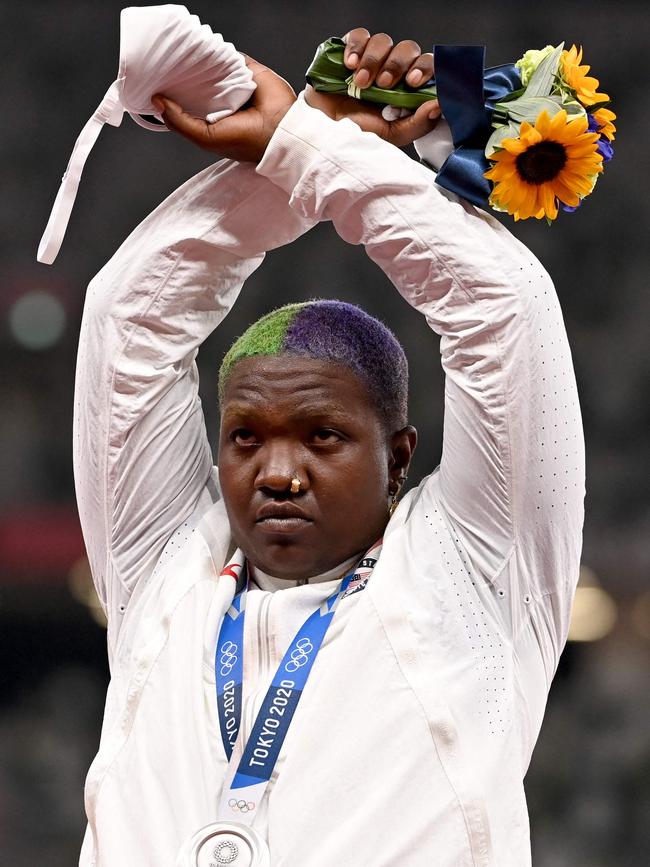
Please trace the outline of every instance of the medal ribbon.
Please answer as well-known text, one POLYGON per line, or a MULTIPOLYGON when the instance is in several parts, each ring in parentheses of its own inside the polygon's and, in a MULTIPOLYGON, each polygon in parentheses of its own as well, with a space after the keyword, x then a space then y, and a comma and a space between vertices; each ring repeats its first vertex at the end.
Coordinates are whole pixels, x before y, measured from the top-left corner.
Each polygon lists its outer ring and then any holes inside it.
MULTIPOLYGON (((371 548, 353 570, 344 577, 336 591, 307 618, 290 643, 282 659, 265 696, 240 760, 229 786, 222 796, 220 818, 237 816, 237 820, 249 825, 253 821, 255 808, 260 802, 266 789, 310 673, 340 600, 364 589, 377 561, 381 548, 381 540, 371 548), (247 809, 240 809, 243 802, 247 809)), ((231 764, 235 744, 241 727, 245 604, 248 585, 247 575, 246 585, 235 597, 223 620, 215 653, 215 677, 220 728, 225 752, 231 764)), ((239 580, 244 568, 241 552, 237 552, 234 561, 223 571, 239 580)))

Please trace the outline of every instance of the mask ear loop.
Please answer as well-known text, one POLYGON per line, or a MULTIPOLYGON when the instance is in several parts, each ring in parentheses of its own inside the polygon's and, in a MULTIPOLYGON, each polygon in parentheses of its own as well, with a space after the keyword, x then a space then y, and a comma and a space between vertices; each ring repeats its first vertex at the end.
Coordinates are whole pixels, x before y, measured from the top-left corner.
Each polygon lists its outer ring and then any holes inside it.
MULTIPOLYGON (((169 132, 169 130, 161 119, 161 123, 154 123, 145 119, 141 115, 130 112, 127 112, 132 119, 141 127, 157 132, 169 132)), ((158 114, 153 116, 158 117, 158 114)))
POLYGON ((75 143, 68 165, 52 208, 48 222, 38 248, 37 259, 40 263, 53 264, 60 249, 67 227, 76 196, 85 163, 105 123, 118 127, 122 122, 124 111, 119 95, 119 78, 111 85, 97 109, 82 130, 75 143))

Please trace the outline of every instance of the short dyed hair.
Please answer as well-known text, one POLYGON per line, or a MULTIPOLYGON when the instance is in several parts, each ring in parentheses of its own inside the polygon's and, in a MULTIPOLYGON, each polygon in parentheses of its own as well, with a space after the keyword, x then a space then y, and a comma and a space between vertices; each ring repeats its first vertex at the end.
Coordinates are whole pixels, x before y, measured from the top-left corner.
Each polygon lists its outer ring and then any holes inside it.
POLYGON ((355 305, 335 300, 317 300, 283 306, 262 317, 253 324, 238 338, 225 355, 219 373, 219 400, 223 403, 227 379, 238 361, 250 357, 287 355, 335 362, 348 367, 361 379, 385 426, 389 432, 401 429, 407 422, 408 386, 408 364, 403 348, 392 332, 381 322, 355 305))

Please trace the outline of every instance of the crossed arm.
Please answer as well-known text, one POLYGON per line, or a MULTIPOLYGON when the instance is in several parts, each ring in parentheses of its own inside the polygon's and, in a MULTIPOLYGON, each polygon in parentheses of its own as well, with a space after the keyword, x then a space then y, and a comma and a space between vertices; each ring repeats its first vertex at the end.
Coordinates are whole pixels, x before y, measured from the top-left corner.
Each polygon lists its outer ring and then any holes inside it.
POLYGON ((491 582, 518 581, 536 598, 555 597, 553 630, 560 640, 565 628, 571 587, 577 573, 582 515, 583 475, 582 439, 574 378, 559 306, 550 280, 531 254, 492 219, 461 203, 449 201, 433 184, 430 172, 387 143, 348 120, 336 121, 300 99, 282 118, 259 166, 225 161, 205 171, 179 189, 136 229, 89 287, 81 335, 75 408, 75 468, 80 512, 95 581, 111 622, 116 623, 137 582, 149 576, 170 534, 202 504, 212 463, 198 396, 195 357, 201 343, 226 315, 247 276, 259 265, 266 250, 291 241, 318 220, 330 219, 345 241, 364 244, 369 255, 441 337, 442 362, 446 373, 444 447, 437 484, 445 511, 466 549, 474 552, 476 568, 491 582))
POLYGON ((581 421, 570 352, 558 300, 551 280, 534 256, 494 219, 464 203, 450 200, 433 184, 430 171, 347 119, 334 123, 300 98, 283 120, 257 170, 290 193, 292 209, 306 217, 331 220, 340 236, 349 243, 360 244, 438 335, 445 378, 444 441, 439 474, 429 480, 463 549, 471 556, 475 570, 522 608, 511 613, 514 628, 531 601, 549 618, 545 627, 553 648, 547 658, 555 660, 566 636, 573 587, 577 580, 583 515, 584 463, 581 421))

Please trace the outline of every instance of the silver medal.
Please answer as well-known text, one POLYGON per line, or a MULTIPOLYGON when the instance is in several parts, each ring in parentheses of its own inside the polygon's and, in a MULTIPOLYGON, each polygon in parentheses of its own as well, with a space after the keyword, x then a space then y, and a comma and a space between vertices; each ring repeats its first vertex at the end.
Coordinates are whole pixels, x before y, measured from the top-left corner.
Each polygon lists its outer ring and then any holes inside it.
POLYGON ((184 844, 178 854, 176 867, 270 867, 270 855, 267 844, 256 831, 245 825, 233 822, 216 822, 205 826, 195 833, 184 844))

